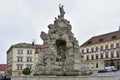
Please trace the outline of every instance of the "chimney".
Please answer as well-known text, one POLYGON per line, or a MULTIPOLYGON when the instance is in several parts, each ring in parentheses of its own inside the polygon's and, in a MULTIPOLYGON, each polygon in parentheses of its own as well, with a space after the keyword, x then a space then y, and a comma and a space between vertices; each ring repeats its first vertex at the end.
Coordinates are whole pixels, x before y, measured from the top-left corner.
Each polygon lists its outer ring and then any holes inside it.
POLYGON ((32 45, 35 45, 35 39, 32 39, 32 45))
POLYGON ((32 45, 34 45, 34 42, 32 42, 32 45))

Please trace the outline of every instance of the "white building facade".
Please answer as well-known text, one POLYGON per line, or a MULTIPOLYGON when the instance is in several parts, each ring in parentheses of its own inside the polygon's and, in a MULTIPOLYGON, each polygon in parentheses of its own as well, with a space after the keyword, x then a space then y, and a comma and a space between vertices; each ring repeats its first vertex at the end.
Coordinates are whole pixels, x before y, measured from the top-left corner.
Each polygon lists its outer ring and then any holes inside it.
POLYGON ((19 44, 12 45, 7 52, 7 70, 8 74, 12 75, 13 76, 23 75, 22 72, 24 68, 29 67, 31 70, 34 69, 35 65, 34 63, 35 59, 34 56, 35 58, 35 45, 26 43, 17 43, 19 44))

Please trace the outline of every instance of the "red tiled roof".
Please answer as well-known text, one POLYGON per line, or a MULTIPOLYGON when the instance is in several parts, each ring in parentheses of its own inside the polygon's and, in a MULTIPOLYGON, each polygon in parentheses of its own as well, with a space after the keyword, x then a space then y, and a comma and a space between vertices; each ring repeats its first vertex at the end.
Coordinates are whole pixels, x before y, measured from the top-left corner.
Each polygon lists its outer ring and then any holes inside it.
POLYGON ((39 53, 39 50, 40 52, 43 48, 43 45, 35 44, 35 53, 39 53))
POLYGON ((120 39, 120 31, 116 31, 112 32, 100 35, 96 36, 95 36, 91 38, 87 41, 81 45, 81 47, 95 44, 103 42, 115 40, 120 39))
POLYGON ((7 65, 5 64, 0 64, 0 71, 6 71, 7 69, 7 65))

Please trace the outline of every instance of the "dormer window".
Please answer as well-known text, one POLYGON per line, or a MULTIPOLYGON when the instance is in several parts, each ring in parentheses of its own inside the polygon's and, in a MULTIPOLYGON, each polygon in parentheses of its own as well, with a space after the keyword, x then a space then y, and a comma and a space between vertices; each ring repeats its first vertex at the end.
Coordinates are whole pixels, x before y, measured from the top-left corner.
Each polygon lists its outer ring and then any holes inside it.
POLYGON ((116 36, 112 36, 112 39, 116 39, 118 37, 116 36))
POLYGON ((89 41, 88 40, 88 44, 91 44, 93 42, 89 41))
POLYGON ((104 39, 99 39, 99 42, 102 42, 103 40, 104 39))

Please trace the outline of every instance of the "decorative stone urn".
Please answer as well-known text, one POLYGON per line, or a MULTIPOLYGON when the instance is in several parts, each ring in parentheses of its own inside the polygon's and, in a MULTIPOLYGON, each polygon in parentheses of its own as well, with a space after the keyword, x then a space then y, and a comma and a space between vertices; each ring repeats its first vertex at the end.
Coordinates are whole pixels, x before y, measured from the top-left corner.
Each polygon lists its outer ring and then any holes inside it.
POLYGON ((41 37, 43 41, 43 45, 44 47, 41 54, 44 56, 40 57, 39 58, 38 63, 38 67, 39 71, 38 72, 45 74, 52 74, 61 73, 63 74, 69 72, 75 72, 73 71, 78 70, 80 69, 81 61, 81 54, 80 54, 78 42, 74 36, 75 35, 71 32, 72 26, 71 26, 69 21, 65 19, 64 18, 65 13, 63 7, 63 5, 59 5, 60 16, 59 14, 57 19, 55 16, 55 19, 54 24, 49 24, 48 26, 49 30, 48 33, 42 32, 41 33, 40 37, 41 37))

